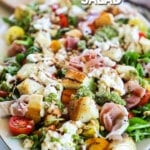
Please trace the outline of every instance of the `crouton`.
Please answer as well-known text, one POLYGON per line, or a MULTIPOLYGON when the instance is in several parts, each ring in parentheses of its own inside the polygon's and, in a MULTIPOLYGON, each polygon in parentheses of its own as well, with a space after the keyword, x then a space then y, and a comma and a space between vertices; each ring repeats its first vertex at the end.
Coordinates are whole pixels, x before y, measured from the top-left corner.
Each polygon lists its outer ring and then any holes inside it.
POLYGON ((105 11, 112 14, 115 16, 119 15, 121 13, 121 9, 120 11, 119 7, 115 6, 109 6, 111 7, 107 7, 109 8, 105 11))
POLYGON ((90 90, 94 90, 95 89, 95 85, 94 80, 93 78, 88 78, 83 72, 72 70, 68 70, 65 76, 65 79, 63 79, 62 83, 65 88, 70 89, 77 89, 82 86, 88 87, 90 90))
POLYGON ((86 142, 86 149, 91 150, 108 150, 109 143, 106 139, 102 138, 88 138, 90 139, 86 140, 85 144, 86 142))
POLYGON ((80 39, 81 39, 82 35, 81 31, 77 29, 72 29, 74 30, 71 30, 67 32, 66 33, 65 35, 73 37, 80 39))
POLYGON ((96 28, 102 27, 103 26, 112 25, 114 21, 114 18, 112 14, 108 13, 104 13, 106 12, 103 13, 96 19, 94 23, 96 28))
POLYGON ((78 121, 78 120, 82 122, 87 122, 91 120, 91 119, 95 119, 99 117, 99 113, 94 100, 93 100, 89 97, 83 97, 77 100, 72 100, 70 101, 68 109, 70 118, 71 120, 78 121))
POLYGON ((81 82, 80 84, 79 82, 68 79, 63 79, 62 82, 63 87, 67 89, 77 89, 81 86, 81 82))
POLYGON ((23 79, 28 78, 31 73, 33 73, 37 72, 37 69, 36 64, 32 64, 34 63, 30 64, 27 64, 23 65, 21 69, 17 72, 17 78, 20 80, 25 80, 23 79))
POLYGON ((72 95, 75 94, 76 90, 72 89, 65 89, 64 91, 63 89, 61 100, 63 104, 69 104, 69 103, 71 100, 72 95))
POLYGON ((57 40, 52 40, 50 46, 51 50, 55 53, 58 52, 58 51, 61 47, 61 43, 57 40))
POLYGON ((28 106, 28 110, 25 115, 27 118, 34 120, 35 123, 39 122, 41 118, 43 115, 44 110, 43 103, 43 97, 42 95, 34 94, 30 96, 28 106))
POLYGON ((43 88, 43 86, 37 82, 31 79, 27 79, 29 78, 26 79, 17 86, 17 88, 20 94, 32 94, 39 90, 39 89, 43 88))
POLYGON ((65 77, 69 79, 78 81, 79 82, 83 82, 86 77, 87 77, 83 72, 72 70, 68 70, 66 73, 65 77))

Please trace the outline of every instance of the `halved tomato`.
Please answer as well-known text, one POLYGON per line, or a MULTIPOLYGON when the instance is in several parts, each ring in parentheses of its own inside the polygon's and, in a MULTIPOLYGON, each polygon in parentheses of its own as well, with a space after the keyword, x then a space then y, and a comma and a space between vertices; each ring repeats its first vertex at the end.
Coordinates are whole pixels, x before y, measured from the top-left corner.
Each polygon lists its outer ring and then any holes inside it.
POLYGON ((131 112, 129 112, 128 117, 130 119, 134 117, 135 115, 131 112))
POLYGON ((67 16, 63 15, 65 14, 61 14, 59 15, 60 21, 60 26, 63 28, 68 26, 68 20, 67 16))
POLYGON ((0 91, 0 97, 4 97, 3 98, 7 96, 8 96, 8 92, 1 90, 0 91))
POLYGON ((141 99, 138 105, 139 106, 144 106, 146 104, 150 101, 150 92, 146 92, 146 93, 141 99))
POLYGON ((142 37, 146 38, 146 34, 143 32, 139 32, 139 39, 143 38, 142 37))
POLYGON ((33 131, 34 125, 34 121, 32 120, 30 120, 24 117, 18 116, 14 116, 10 118, 9 121, 9 128, 10 132, 14 135, 25 134, 29 134, 33 131))

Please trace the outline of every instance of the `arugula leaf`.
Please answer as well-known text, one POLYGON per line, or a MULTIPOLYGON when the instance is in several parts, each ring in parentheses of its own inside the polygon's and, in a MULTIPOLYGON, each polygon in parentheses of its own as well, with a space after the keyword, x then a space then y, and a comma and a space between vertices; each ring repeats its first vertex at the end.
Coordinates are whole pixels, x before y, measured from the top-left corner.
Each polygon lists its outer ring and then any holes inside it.
POLYGON ((72 5, 76 5, 80 7, 82 7, 81 1, 77 0, 72 0, 72 5))
POLYGON ((23 40, 16 40, 15 43, 27 46, 28 47, 33 45, 34 39, 34 38, 26 35, 26 37, 25 35, 23 40))
POLYGON ((20 64, 22 64, 22 62, 25 58, 25 54, 24 53, 20 53, 16 55, 16 61, 20 64))
POLYGON ((127 51, 122 58, 121 63, 125 63, 123 64, 129 65, 135 67, 139 75, 139 76, 144 77, 145 73, 144 75, 144 69, 142 65, 142 63, 149 63, 150 61, 150 52, 144 54, 140 54, 136 52, 127 51))
POLYGON ((40 49, 34 46, 31 46, 30 49, 29 47, 25 53, 25 56, 29 56, 27 55, 35 53, 37 52, 40 52, 40 49))
POLYGON ((139 56, 140 56, 137 52, 133 52, 127 51, 124 55, 121 61, 127 65, 136 66, 139 56))
POLYGON ((150 123, 140 118, 136 117, 137 118, 133 118, 129 119, 129 125, 126 131, 129 135, 130 136, 137 142, 141 141, 142 139, 149 138, 150 136, 150 123))
POLYGON ((63 28, 59 30, 58 30, 55 36, 51 37, 54 39, 57 39, 62 37, 66 32, 70 30, 69 28, 63 28))
POLYGON ((10 65, 5 69, 5 70, 12 75, 14 75, 18 72, 21 67, 19 64, 15 63, 10 65))
POLYGON ((137 108, 132 110, 132 111, 134 114, 134 115, 144 119, 144 120, 149 121, 150 121, 150 115, 145 115, 144 116, 145 112, 150 112, 150 103, 147 103, 146 105, 138 107, 137 108))
POLYGON ((56 76, 57 74, 57 77, 61 78, 65 77, 66 71, 65 69, 60 69, 59 71, 58 69, 56 76))
POLYGON ((0 97, 0 102, 6 101, 4 98, 0 97))
POLYGON ((137 70, 139 74, 139 76, 144 77, 144 70, 141 64, 139 62, 136 67, 137 70))
POLYGON ((79 44, 77 45, 79 50, 85 50, 86 48, 86 41, 85 40, 81 40, 77 43, 79 44))
POLYGON ((144 120, 138 117, 134 117, 130 119, 129 120, 130 125, 139 124, 147 124, 147 121, 144 120))
POLYGON ((11 26, 15 25, 15 23, 16 25, 15 20, 5 17, 3 17, 2 20, 7 24, 11 26))
POLYGON ((0 89, 4 91, 9 92, 11 91, 11 87, 10 86, 6 81, 2 81, 0 85, 0 89))
POLYGON ((115 22, 122 24, 127 24, 129 20, 128 18, 121 18, 119 19, 115 22))
POLYGON ((71 16, 69 16, 69 24, 72 25, 76 27, 78 23, 78 21, 77 17, 71 16))
POLYGON ((39 10, 38 3, 34 2, 33 2, 29 4, 27 4, 27 6, 28 8, 36 12, 39 10))
POLYGON ((11 137, 14 139, 24 139, 28 137, 28 135, 26 134, 20 134, 16 136, 11 137))
POLYGON ((150 39, 150 27, 147 32, 147 38, 150 39))
POLYGON ((31 20, 32 22, 32 17, 30 13, 27 11, 26 10, 22 18, 18 20, 14 18, 12 19, 4 17, 3 20, 4 22, 11 26, 15 25, 18 26, 22 27, 25 31, 28 31, 30 26, 31 20))

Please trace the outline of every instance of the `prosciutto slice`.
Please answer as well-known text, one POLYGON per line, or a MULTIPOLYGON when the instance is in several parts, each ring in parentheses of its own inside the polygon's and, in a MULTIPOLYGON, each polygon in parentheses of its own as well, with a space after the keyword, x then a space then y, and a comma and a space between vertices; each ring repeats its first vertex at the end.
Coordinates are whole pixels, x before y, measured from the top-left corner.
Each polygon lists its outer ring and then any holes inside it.
POLYGON ((141 99, 141 98, 135 95, 131 95, 131 96, 125 99, 127 103, 126 107, 129 109, 134 107, 139 104, 139 103, 141 99))
POLYGON ((69 66, 70 69, 75 69, 76 70, 83 71, 84 65, 85 64, 81 61, 80 56, 75 56, 77 57, 73 57, 70 59, 69 66))
POLYGON ((139 104, 140 101, 143 96, 145 95, 146 91, 143 87, 141 87, 137 81, 135 81, 131 80, 133 81, 128 81, 125 86, 126 87, 126 91, 131 93, 131 95, 125 99, 127 103, 126 107, 129 109, 134 107, 139 104))
POLYGON ((78 40, 76 38, 69 36, 66 38, 66 44, 65 42, 66 48, 68 51, 75 49, 76 47, 77 49, 77 44, 78 40))
POLYGON ((107 138, 114 140, 116 140, 120 139, 122 134, 126 129, 128 126, 128 112, 124 106, 118 104, 112 103, 105 103, 102 108, 101 112, 100 113, 100 119, 101 123, 105 126, 106 130, 110 132, 107 136, 107 138))
POLYGON ((10 111, 11 115, 16 116, 24 116, 28 109, 27 109, 29 97, 29 95, 22 95, 18 100, 11 105, 9 109, 10 109, 10 111))
POLYGON ((94 50, 88 50, 90 49, 86 50, 79 56, 75 56, 70 58, 69 64, 69 68, 74 69, 81 71, 88 72, 95 70, 93 69, 98 69, 102 67, 113 67, 117 64, 111 60, 107 57, 102 56, 98 51, 94 50))
POLYGON ((27 111, 27 110, 29 95, 22 95, 19 99, 15 100, 9 101, 0 102, 0 117, 6 117, 10 115, 17 116, 24 116, 27 111))
POLYGON ((132 81, 128 81, 125 86, 126 86, 126 89, 131 92, 135 95, 139 97, 143 97, 145 94, 146 90, 141 86, 139 84, 137 81, 131 80, 132 81))

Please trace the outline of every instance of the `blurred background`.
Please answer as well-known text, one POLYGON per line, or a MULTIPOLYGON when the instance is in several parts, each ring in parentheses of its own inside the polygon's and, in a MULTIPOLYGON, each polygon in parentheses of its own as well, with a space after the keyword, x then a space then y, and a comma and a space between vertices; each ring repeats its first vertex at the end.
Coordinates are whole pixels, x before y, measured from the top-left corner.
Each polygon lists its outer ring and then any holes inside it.
MULTIPOLYGON (((26 4, 34 1, 47 1, 45 0, 0 0, 0 12, 4 10, 5 9, 7 9, 7 11, 12 11, 13 9, 14 8, 18 5, 22 4, 26 4)), ((145 9, 150 9, 150 0, 122 0, 125 2, 129 2, 138 6, 140 6, 144 8, 145 9)))
MULTIPOLYGON (((12 13, 14 8, 18 5, 22 4, 26 4, 34 1, 49 1, 47 0, 0 0, 0 17, 8 15, 12 13)), ((124 2, 128 2, 132 4, 133 6, 137 7, 137 8, 146 18, 150 20, 150 0, 123 0, 124 2)))

